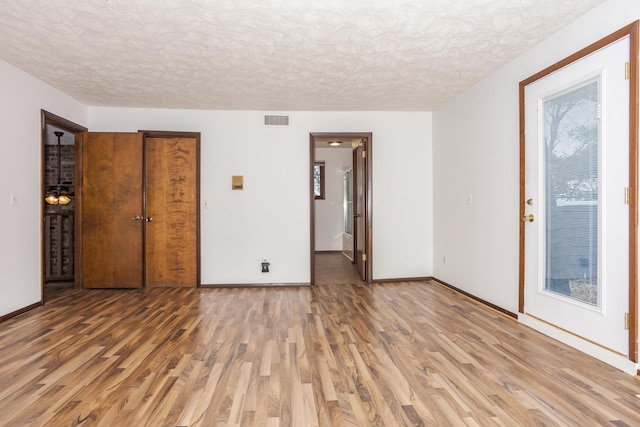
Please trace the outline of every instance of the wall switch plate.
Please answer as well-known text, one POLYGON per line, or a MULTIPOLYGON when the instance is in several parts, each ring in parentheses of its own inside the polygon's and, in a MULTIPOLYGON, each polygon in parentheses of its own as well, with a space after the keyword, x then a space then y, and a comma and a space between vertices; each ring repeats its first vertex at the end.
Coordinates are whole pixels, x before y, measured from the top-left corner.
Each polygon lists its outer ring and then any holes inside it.
POLYGON ((17 194, 15 193, 10 193, 10 197, 9 201, 10 205, 14 206, 17 205, 17 194))

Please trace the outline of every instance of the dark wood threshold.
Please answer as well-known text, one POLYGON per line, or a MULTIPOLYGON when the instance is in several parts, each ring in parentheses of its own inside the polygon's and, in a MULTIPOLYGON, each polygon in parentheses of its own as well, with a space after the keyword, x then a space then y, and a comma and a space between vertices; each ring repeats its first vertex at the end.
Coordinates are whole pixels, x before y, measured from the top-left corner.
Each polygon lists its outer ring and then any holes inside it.
POLYGON ((309 287, 311 283, 246 283, 242 283, 238 284, 234 283, 235 284, 201 284, 199 288, 255 288, 266 287, 270 288, 283 287, 309 287))
POLYGON ((374 279, 373 282, 375 284, 389 283, 404 282, 422 282, 434 280, 434 278, 430 276, 426 277, 418 277, 398 278, 378 279, 374 279))
POLYGON ((1 323, 12 318, 29 311, 35 308, 39 307, 43 305, 43 301, 42 300, 39 302, 35 303, 23 308, 7 314, 2 316, 0 316, 0 323, 1 323))
POLYGON ((436 278, 432 278, 431 281, 438 284, 442 285, 475 301, 487 306, 491 308, 515 319, 518 319, 518 315, 514 313, 496 305, 467 292, 456 287, 448 283, 443 281, 436 278))

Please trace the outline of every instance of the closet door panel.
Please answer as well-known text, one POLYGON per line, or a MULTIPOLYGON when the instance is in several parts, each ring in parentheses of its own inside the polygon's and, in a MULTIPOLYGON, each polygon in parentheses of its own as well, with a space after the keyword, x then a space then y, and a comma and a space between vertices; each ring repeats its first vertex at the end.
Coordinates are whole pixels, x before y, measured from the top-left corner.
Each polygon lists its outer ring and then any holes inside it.
POLYGON ((146 201, 145 222, 145 278, 146 286, 197 286, 197 281, 197 181, 197 142, 195 138, 175 137, 166 138, 145 137, 145 197, 146 201))
POLYGON ((137 133, 85 133, 81 135, 83 172, 81 193, 82 227, 82 282, 84 288, 140 288, 143 283, 143 263, 142 230, 143 226, 142 183, 142 136, 137 133))

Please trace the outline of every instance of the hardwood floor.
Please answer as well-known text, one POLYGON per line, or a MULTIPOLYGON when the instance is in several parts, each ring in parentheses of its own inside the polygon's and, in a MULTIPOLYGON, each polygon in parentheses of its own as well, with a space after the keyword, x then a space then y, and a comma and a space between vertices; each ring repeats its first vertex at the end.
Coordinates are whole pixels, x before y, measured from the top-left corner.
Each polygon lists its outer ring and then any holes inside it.
POLYGON ((315 255, 315 275, 316 285, 337 284, 352 284, 362 282, 357 272, 356 267, 349 259, 342 254, 337 252, 317 252, 315 255))
POLYGON ((384 426, 424 425, 509 426, 543 425, 547 426, 640 425, 640 381, 543 336, 509 318, 435 283, 405 282, 367 286, 361 283, 320 285, 313 288, 270 288, 210 289, 150 288, 135 290, 68 290, 49 299, 48 304, 0 324, 0 424, 4 426, 44 425, 57 426, 384 426))
POLYGON ((51 283, 45 283, 44 288, 44 299, 45 303, 51 299, 62 293, 65 293, 74 288, 74 282, 53 282, 51 283))

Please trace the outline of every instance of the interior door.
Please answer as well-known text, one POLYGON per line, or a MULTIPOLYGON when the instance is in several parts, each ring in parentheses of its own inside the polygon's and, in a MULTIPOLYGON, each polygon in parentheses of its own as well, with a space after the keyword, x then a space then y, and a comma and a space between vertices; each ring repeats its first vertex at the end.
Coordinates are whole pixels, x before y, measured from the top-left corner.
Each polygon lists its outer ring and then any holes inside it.
POLYGON ((353 223, 354 229, 354 258, 357 270, 360 277, 363 281, 367 281, 367 270, 366 266, 367 260, 366 248, 367 236, 366 217, 367 219, 366 202, 367 165, 366 158, 366 138, 353 151, 354 189, 355 196, 354 205, 354 219, 353 223))
POLYGON ((144 141, 145 147, 145 189, 146 193, 145 224, 145 281, 147 286, 196 286, 197 282, 197 182, 197 142, 195 138, 172 137, 166 138, 146 137, 144 141))
POLYGON ((143 282, 142 219, 142 139, 139 133, 81 133, 80 137, 82 166, 82 180, 80 209, 82 221, 80 238, 82 255, 81 279, 83 288, 140 288, 143 282))
POLYGON ((625 37, 526 86, 524 110, 525 117, 524 216, 524 302, 524 313, 621 355, 629 355, 629 332, 625 328, 625 315, 629 310, 629 237, 629 207, 625 195, 629 186, 629 80, 625 79, 625 62, 629 60, 629 38, 625 37))

